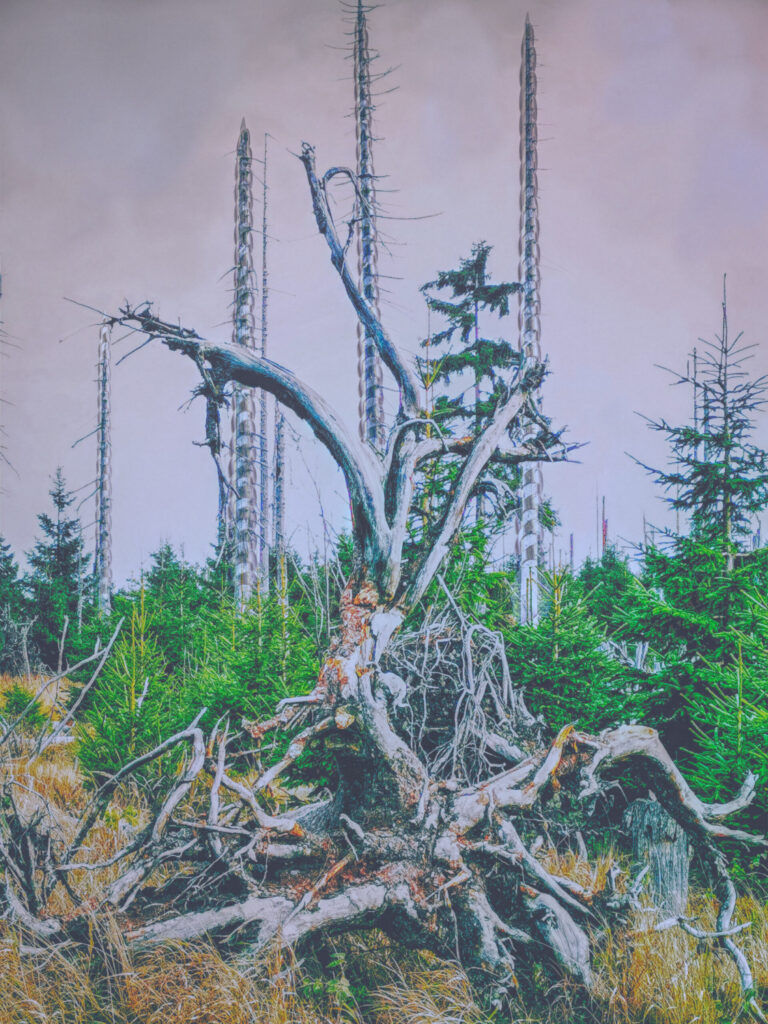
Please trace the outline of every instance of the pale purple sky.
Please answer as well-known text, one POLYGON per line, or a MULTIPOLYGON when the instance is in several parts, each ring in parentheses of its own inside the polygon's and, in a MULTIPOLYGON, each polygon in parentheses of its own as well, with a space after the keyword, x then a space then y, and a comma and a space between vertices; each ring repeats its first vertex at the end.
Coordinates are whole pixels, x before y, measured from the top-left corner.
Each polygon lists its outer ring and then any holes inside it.
MULTIPOLYGON (((643 517, 663 519, 655 489, 624 451, 660 463, 664 447, 633 412, 680 417, 687 401, 652 364, 681 367, 695 341, 718 330, 722 273, 728 272, 731 323, 759 346, 755 367, 766 369, 768 226, 768 4, 758 0, 388 0, 370 18, 371 37, 399 90, 380 99, 376 167, 396 193, 383 197, 391 214, 431 219, 387 221, 393 258, 382 259, 381 272, 394 275, 383 315, 401 347, 414 352, 427 324, 418 286, 486 240, 495 247, 492 268, 498 280, 517 279, 519 51, 526 10, 530 10, 539 54, 540 182, 543 346, 552 361, 545 408, 588 444, 579 464, 548 469, 545 486, 562 513, 562 548, 573 529, 579 557, 594 549, 595 493, 606 494, 611 534, 639 539, 643 517)), ((13 342, 0 366, 7 453, 19 476, 3 468, 0 529, 18 552, 31 547, 52 471, 61 463, 72 488, 93 478, 94 441, 69 446, 94 426, 97 330, 88 312, 62 300, 66 296, 106 310, 150 297, 162 316, 226 339, 232 247, 234 148, 243 115, 258 147, 265 130, 272 142, 271 355, 302 374, 352 421, 356 404, 354 323, 312 219, 303 170, 294 155, 303 139, 316 144, 319 166, 353 163, 352 94, 341 7, 333 0, 5 0, 0 5, 0 251, 4 289, 0 313, 13 342)), ((114 372, 114 566, 119 580, 137 571, 164 538, 183 545, 189 558, 204 559, 214 535, 216 490, 211 460, 191 442, 202 437, 203 407, 179 411, 195 381, 194 367, 157 345, 127 360, 114 372)), ((318 527, 308 463, 338 524, 345 513, 339 480, 304 433, 292 451, 288 518, 297 544, 318 527)))

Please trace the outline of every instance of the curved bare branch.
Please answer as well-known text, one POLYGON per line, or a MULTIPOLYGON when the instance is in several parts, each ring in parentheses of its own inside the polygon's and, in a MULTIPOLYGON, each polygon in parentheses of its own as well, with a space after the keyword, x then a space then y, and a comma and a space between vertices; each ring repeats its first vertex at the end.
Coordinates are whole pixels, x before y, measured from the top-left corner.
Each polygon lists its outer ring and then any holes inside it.
POLYGON ((191 331, 160 320, 149 311, 126 309, 121 312, 120 323, 137 325, 142 332, 159 339, 171 349, 181 351, 200 365, 201 361, 209 363, 219 387, 228 381, 265 390, 309 425, 315 435, 326 448, 344 475, 351 500, 354 526, 364 554, 379 562, 388 558, 390 533, 384 514, 384 502, 380 466, 374 453, 351 433, 328 403, 318 393, 298 379, 291 371, 268 359, 259 356, 245 347, 224 342, 211 342, 191 331))
POLYGON ((299 908, 299 904, 283 896, 253 896, 242 902, 218 909, 182 915, 163 922, 151 924, 128 933, 129 941, 145 944, 173 941, 185 941, 207 934, 238 925, 250 925, 258 928, 258 937, 255 944, 256 949, 264 948, 279 933, 284 945, 292 945, 306 935, 316 931, 332 929, 334 923, 346 928, 381 911, 392 893, 384 883, 370 882, 350 887, 338 894, 321 900, 313 907, 299 908))
POLYGON ((526 404, 528 397, 527 391, 521 383, 498 410, 490 425, 475 439, 470 452, 459 474, 454 491, 443 518, 437 538, 430 547, 405 594, 405 605, 412 606, 421 598, 440 567, 449 550, 450 543, 460 526, 463 514, 477 480, 501 442, 510 424, 526 404))
MULTIPOLYGON (((300 158, 305 168, 312 197, 314 214, 318 228, 328 244, 331 254, 331 260, 339 275, 349 298, 361 323, 372 339, 382 359, 394 376, 400 389, 404 408, 407 415, 412 416, 420 410, 417 384, 414 376, 402 358, 373 310, 355 284, 346 262, 345 249, 340 243, 329 208, 325 186, 327 175, 321 180, 316 172, 314 147, 304 142, 300 158)), ((337 173, 341 170, 334 167, 333 172, 337 173)))
POLYGON ((609 765, 635 758, 641 758, 650 766, 667 798, 665 802, 668 811, 686 828, 704 837, 731 839, 768 848, 768 840, 763 837, 715 823, 749 805, 754 795, 754 779, 748 776, 737 797, 727 804, 707 804, 696 795, 664 747, 656 730, 638 725, 623 725, 616 729, 604 732, 597 739, 580 734, 573 734, 573 744, 594 748, 595 752, 582 774, 582 797, 588 797, 599 790, 598 775, 609 765))

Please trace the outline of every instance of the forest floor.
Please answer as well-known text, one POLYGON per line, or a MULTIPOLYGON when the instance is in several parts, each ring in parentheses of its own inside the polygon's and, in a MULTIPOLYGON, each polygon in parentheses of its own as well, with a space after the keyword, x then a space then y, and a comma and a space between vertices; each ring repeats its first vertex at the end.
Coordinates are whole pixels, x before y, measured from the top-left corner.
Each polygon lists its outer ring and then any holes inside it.
MULTIPOLYGON (((323 943, 299 961, 283 953, 250 958, 234 947, 218 948, 211 942, 169 945, 146 952, 127 947, 118 918, 103 924, 89 923, 89 941, 80 947, 33 949, 18 927, 0 920, 0 1024, 276 1024, 473 1024, 512 1021, 534 1024, 641 1024, 723 1024, 737 1020, 744 1003, 732 963, 713 942, 701 943, 674 927, 660 932, 647 929, 648 914, 632 916, 622 930, 602 934, 595 965, 596 995, 590 999, 574 982, 557 982, 543 969, 501 1009, 492 1009, 458 966, 433 955, 399 950, 377 930, 323 943)), ((77 762, 76 743, 52 749, 30 762, 23 743, 6 769, 13 773, 18 802, 29 814, 45 813, 66 838, 89 797, 77 762)), ((103 824, 92 836, 91 851, 98 860, 113 855, 149 817, 139 789, 116 796, 103 824)), ((756 893, 741 896, 734 922, 751 922, 742 945, 754 972, 759 997, 768 995, 768 901, 756 893)), ((47 912, 63 917, 88 916, 111 879, 110 868, 99 872, 73 873, 81 904, 58 892, 47 912)), ((606 870, 610 856, 590 864, 571 851, 541 850, 543 860, 557 858, 558 873, 582 882, 606 870)), ((692 895, 689 912, 703 929, 715 929, 716 905, 711 895, 699 890, 692 895)), ((0 679, 0 692, 11 683, 0 679)))

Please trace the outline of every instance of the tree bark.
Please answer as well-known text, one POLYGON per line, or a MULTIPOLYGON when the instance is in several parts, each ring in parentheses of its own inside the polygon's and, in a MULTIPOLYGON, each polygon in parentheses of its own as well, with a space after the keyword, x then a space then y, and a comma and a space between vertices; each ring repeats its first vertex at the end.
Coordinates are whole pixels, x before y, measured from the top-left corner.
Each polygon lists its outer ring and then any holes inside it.
POLYGON ((626 813, 625 820, 631 835, 633 858, 637 872, 648 866, 648 890, 653 903, 663 916, 681 917, 686 914, 688 898, 690 848, 687 834, 658 801, 650 799, 638 799, 631 804, 626 813))

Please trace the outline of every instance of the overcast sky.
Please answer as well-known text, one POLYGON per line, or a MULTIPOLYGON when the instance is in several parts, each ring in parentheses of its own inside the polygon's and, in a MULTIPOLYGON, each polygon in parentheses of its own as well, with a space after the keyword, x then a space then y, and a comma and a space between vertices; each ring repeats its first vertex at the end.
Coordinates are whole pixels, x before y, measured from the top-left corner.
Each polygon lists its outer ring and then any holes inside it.
MULTIPOLYGON (((561 547, 573 529, 579 557, 595 547, 595 494, 606 495, 611 535, 639 539, 643 517, 664 518, 654 487, 624 453, 663 463, 664 446, 634 412, 678 418, 686 415, 690 397, 670 387, 655 362, 681 368, 693 344, 719 329, 722 274, 727 271, 731 324, 759 346, 755 369, 766 369, 768 225, 768 4, 760 0, 389 0, 370 17, 370 36, 398 89, 378 101, 376 164, 391 217, 383 226, 392 244, 379 269, 388 276, 384 318, 403 349, 414 352, 427 327, 418 285, 457 263, 480 238, 493 244, 492 270, 497 281, 517 279, 519 54, 526 8, 536 30, 539 72, 542 341, 553 371, 544 393, 547 411, 588 444, 576 465, 550 468, 545 483, 563 518, 561 547)), ((83 486, 95 475, 94 439, 70 447, 95 424, 96 318, 64 297, 110 311, 129 301, 153 300, 161 316, 227 339, 232 257, 234 150, 243 115, 259 148, 264 131, 271 133, 271 356, 303 375, 352 421, 356 405, 354 322, 314 224, 303 169, 294 155, 303 139, 316 145, 319 166, 354 163, 353 98, 342 8, 329 0, 0 0, 0 313, 13 344, 2 361, 3 422, 8 456, 18 474, 3 468, 0 530, 18 552, 30 548, 55 466, 62 463, 71 488, 83 486)), ((215 530, 216 479, 207 453, 191 443, 202 438, 204 408, 180 409, 196 380, 193 366, 159 346, 145 349, 114 369, 114 565, 118 581, 137 571, 162 540, 171 539, 196 561, 208 555, 215 530)), ((335 521, 345 514, 339 479, 304 434, 290 448, 289 522, 297 545, 316 526, 316 482, 335 521)))

